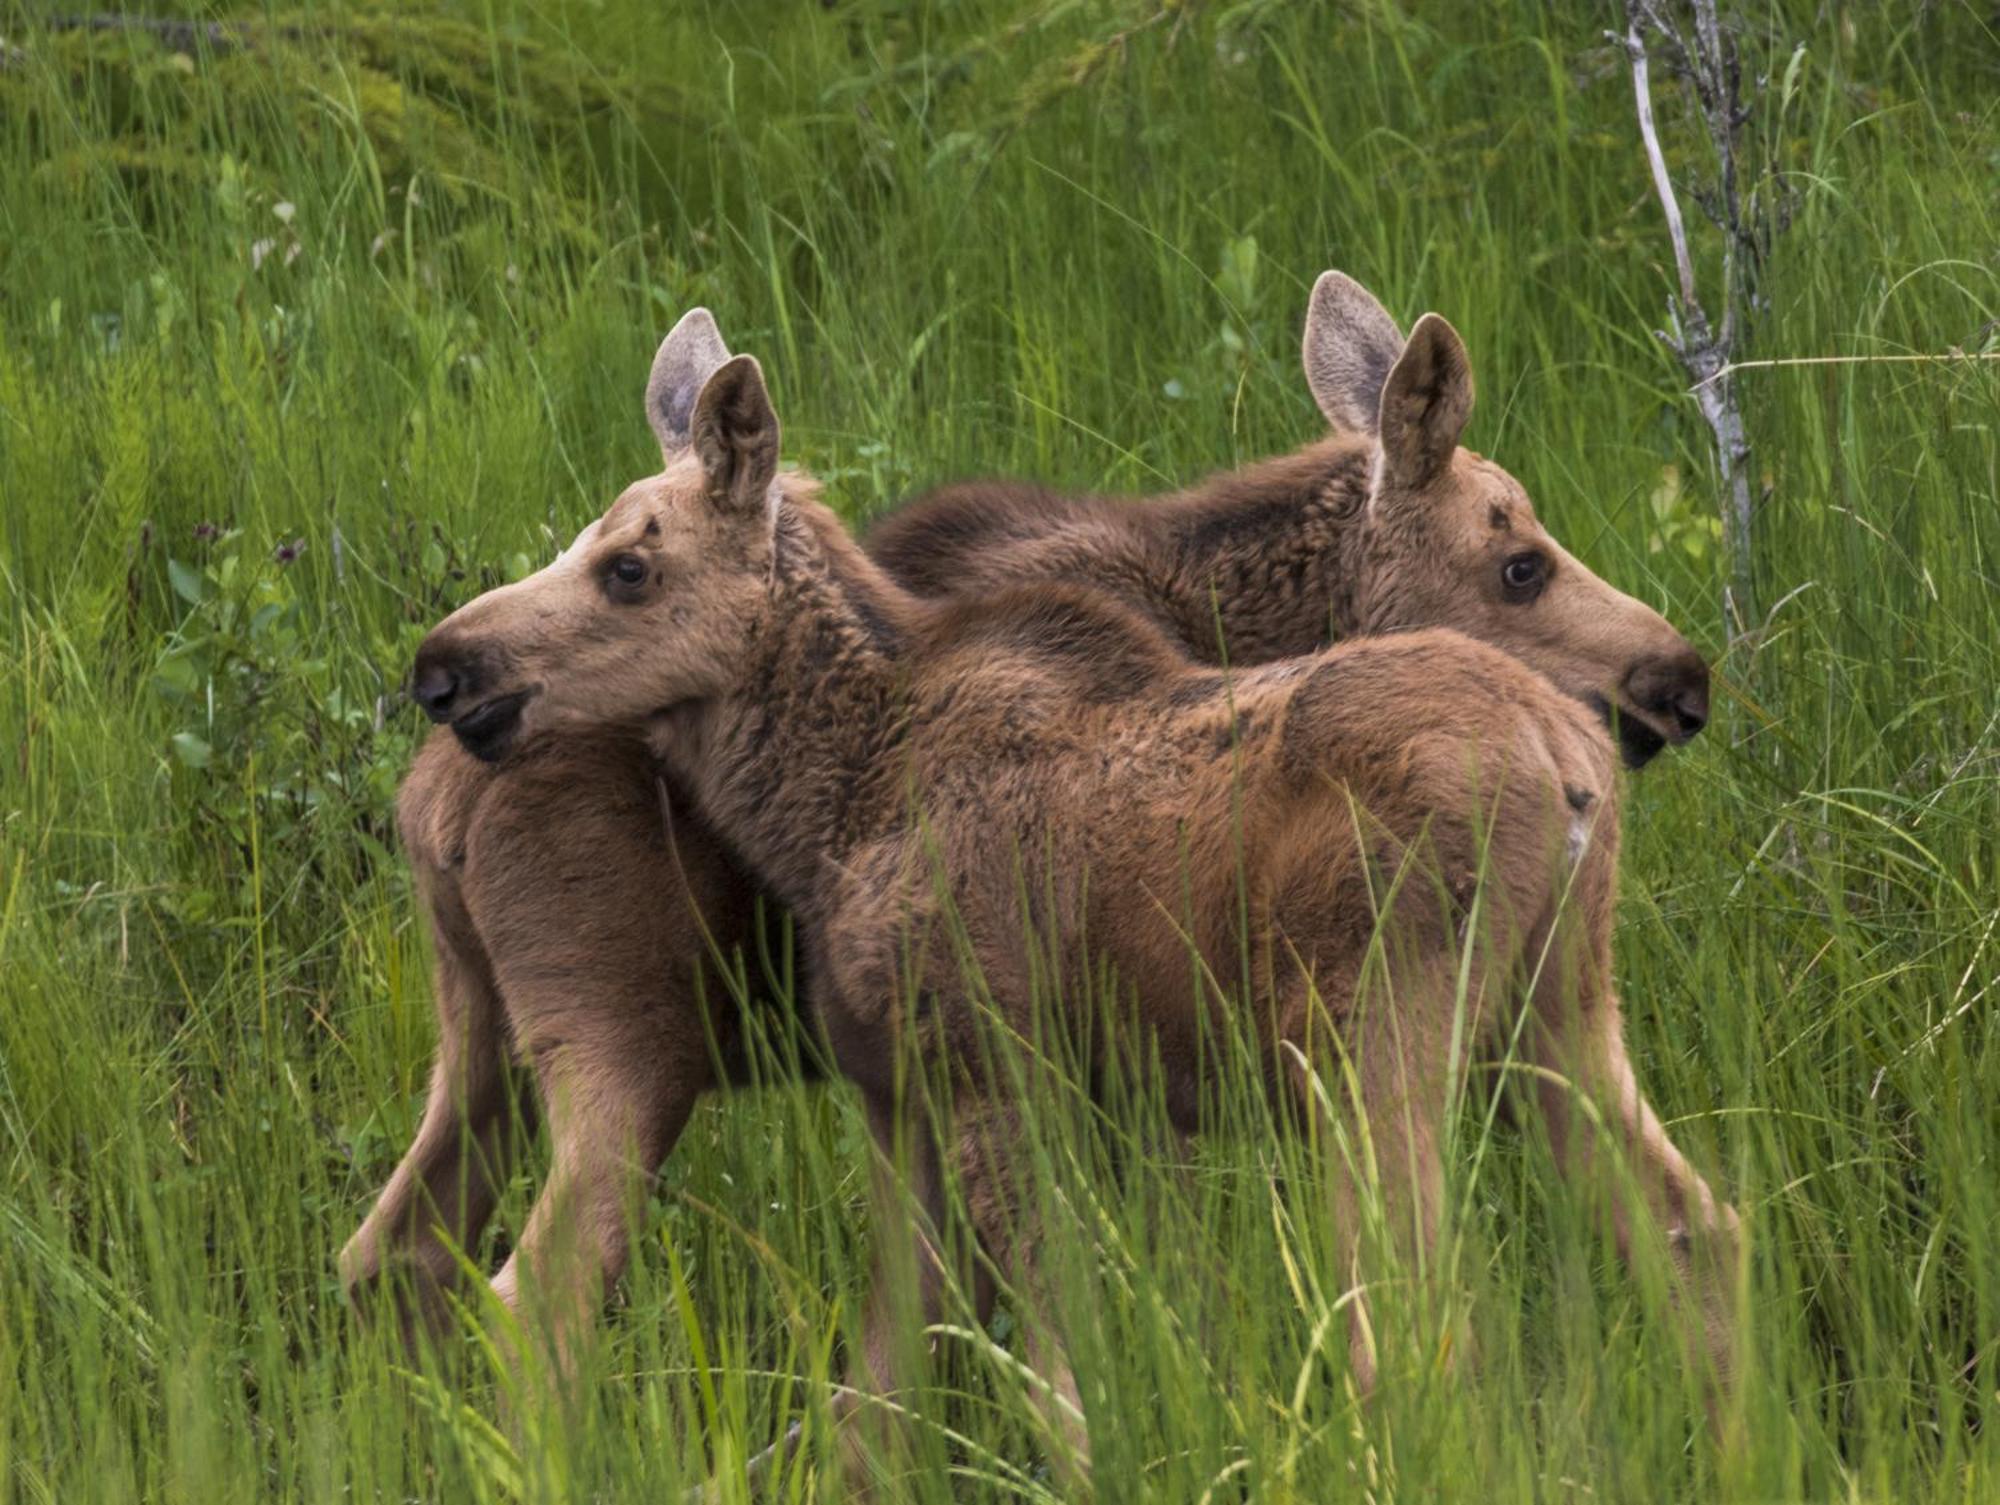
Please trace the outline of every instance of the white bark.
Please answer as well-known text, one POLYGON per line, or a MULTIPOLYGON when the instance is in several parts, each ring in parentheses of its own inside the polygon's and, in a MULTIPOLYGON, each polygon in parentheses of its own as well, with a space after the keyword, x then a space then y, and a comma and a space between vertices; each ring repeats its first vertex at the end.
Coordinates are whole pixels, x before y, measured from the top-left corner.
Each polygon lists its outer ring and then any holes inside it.
POLYGON ((1750 483, 1752 455, 1730 365, 1739 328, 1737 310, 1745 291, 1738 287, 1740 214, 1735 198, 1734 133, 1738 123, 1733 77, 1723 58, 1721 31, 1714 0, 1692 0, 1697 42, 1691 65, 1707 75, 1695 80, 1719 163, 1722 227, 1726 235, 1719 333, 1700 300, 1686 225, 1659 138, 1653 111, 1648 33, 1664 34, 1687 56, 1681 37, 1647 0, 1626 0, 1627 30, 1622 40, 1630 62, 1640 134, 1674 254, 1679 294, 1669 298, 1671 329, 1659 335, 1680 361, 1714 442, 1723 494, 1721 508, 1729 581, 1724 592, 1725 615, 1733 636, 1748 631, 1755 621, 1752 582, 1754 507, 1750 483))

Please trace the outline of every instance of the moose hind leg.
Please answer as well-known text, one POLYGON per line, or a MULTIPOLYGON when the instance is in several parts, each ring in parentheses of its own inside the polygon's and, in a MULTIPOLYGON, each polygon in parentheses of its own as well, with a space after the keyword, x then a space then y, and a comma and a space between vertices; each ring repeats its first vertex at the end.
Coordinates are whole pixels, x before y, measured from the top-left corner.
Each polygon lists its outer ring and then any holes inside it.
POLYGON ((568 1377, 608 1288, 624 1274, 639 1197, 680 1134, 707 1079, 706 1050, 698 1033, 691 1044, 703 1051, 697 1071, 674 1069, 694 1063, 663 1060, 662 1042, 649 1036, 650 1015, 644 1008, 607 1009, 593 1021, 600 1026, 589 1037, 563 1043, 536 1062, 551 1148, 551 1171, 531 1209, 518 1243, 492 1284, 495 1295, 522 1322, 525 1336, 543 1345, 559 1376, 568 1377))
POLYGON ((715 838, 690 818, 674 819, 643 748, 617 740, 570 739, 509 769, 503 798, 488 798, 466 842, 465 887, 469 906, 487 936, 517 1051, 532 1064, 550 1132, 551 1172, 493 1289, 567 1377, 605 1291, 626 1269, 638 1193, 673 1147, 701 1093, 716 1083, 711 1043, 735 1021, 716 964, 733 958, 752 899, 715 838))
POLYGON ((1443 1198, 1441 1139, 1449 1081, 1450 1041, 1458 969, 1454 958, 1442 958, 1396 970, 1393 983, 1370 984, 1336 1040, 1332 1023, 1303 986, 1286 1019, 1311 1026, 1286 1029, 1289 1081, 1303 1121, 1316 1126, 1322 1140, 1340 1262, 1339 1278, 1353 1294, 1349 1309, 1350 1370, 1357 1390, 1366 1397, 1377 1385, 1380 1332, 1373 1295, 1392 1277, 1418 1302, 1408 1310, 1418 1311, 1440 1232, 1443 1198))
POLYGON ((507 1175, 515 1139, 525 1125, 515 1120, 502 1005, 487 957, 448 876, 436 873, 428 885, 434 946, 438 1041, 425 1108, 417 1133, 362 1224, 341 1251, 338 1261, 343 1287, 356 1306, 370 1307, 378 1286, 408 1280, 409 1289, 397 1288, 398 1311, 407 1341, 442 1331, 450 1320, 447 1294, 459 1280, 459 1252, 473 1244, 490 1216, 507 1175))

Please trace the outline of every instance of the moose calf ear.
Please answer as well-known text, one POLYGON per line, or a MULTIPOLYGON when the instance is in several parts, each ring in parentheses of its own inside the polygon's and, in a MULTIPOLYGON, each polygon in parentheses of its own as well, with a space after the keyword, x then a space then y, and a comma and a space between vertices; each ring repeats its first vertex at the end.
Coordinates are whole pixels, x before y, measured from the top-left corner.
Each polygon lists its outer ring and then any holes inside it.
POLYGON ((727 361, 702 384, 691 419, 691 446, 705 473, 710 497, 721 507, 740 509, 759 508, 776 475, 779 456, 779 424, 756 358, 742 354, 727 361))
POLYGON ((1375 434, 1383 387, 1405 344, 1394 318, 1364 287, 1341 271, 1327 270, 1318 277, 1311 294, 1303 335, 1303 363, 1308 386, 1319 408, 1336 431, 1365 435, 1375 434))
POLYGON ((1451 325, 1436 313, 1426 313, 1418 322, 1382 390, 1378 432, 1386 475, 1412 488, 1429 483, 1449 464, 1472 408, 1473 390, 1469 362, 1463 343, 1451 325))
POLYGON ((688 448, 696 399, 707 379, 731 358, 710 311, 698 306, 685 314, 658 348, 645 393, 646 414, 669 463, 688 448))

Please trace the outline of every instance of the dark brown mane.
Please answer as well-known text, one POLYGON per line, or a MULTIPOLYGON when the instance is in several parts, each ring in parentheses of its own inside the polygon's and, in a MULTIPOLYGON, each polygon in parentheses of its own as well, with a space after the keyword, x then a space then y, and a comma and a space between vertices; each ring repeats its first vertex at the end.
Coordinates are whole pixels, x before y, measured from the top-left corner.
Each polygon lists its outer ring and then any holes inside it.
POLYGON ((864 532, 863 543, 870 556, 918 595, 941 595, 961 588, 963 566, 976 560, 978 551, 1041 540, 1064 528, 1107 521, 1157 539, 1182 541, 1190 552, 1209 553, 1228 544, 1283 532, 1312 508, 1324 506, 1336 516, 1352 515, 1366 500, 1371 443, 1366 437, 1335 435, 1234 471, 1215 472, 1180 490, 1151 495, 1066 494, 1030 482, 990 478, 951 483, 912 498, 877 515, 864 532))
POLYGON ((1158 687, 1187 672, 1187 661, 1153 621, 1111 596, 1063 583, 1019 585, 976 600, 949 599, 934 608, 924 637, 927 653, 1004 654, 1064 682, 1093 701, 1117 699, 1158 687))
POLYGON ((868 554, 917 596, 980 597, 1023 581, 1068 582, 1116 596, 1155 624, 1183 654, 1207 662, 1221 657, 1220 634, 1234 660, 1251 661, 1310 650, 1352 626, 1354 593, 1362 573, 1354 556, 1370 479, 1371 441, 1339 434, 1237 472, 1216 473, 1185 489, 1149 498, 1059 495, 1036 485, 993 480, 950 485, 880 519, 864 538, 868 554))
POLYGON ((876 516, 863 534, 863 546, 890 574, 919 596, 945 596, 962 588, 965 565, 994 549, 1031 542, 1070 525, 1095 520, 1123 507, 1102 496, 1058 493, 1033 483, 993 478, 951 483, 914 496, 876 516))
POLYGON ((1108 693, 1114 685, 1131 692, 1187 669, 1187 660, 1157 622, 1119 598, 1065 579, 1007 581, 979 595, 926 598, 852 539, 836 513, 817 500, 817 485, 807 482, 787 491, 779 525, 781 568, 825 571, 874 647, 893 656, 916 644, 924 654, 970 652, 1007 654, 1074 682, 1080 677, 1108 693))
POLYGON ((808 576, 822 572, 837 584, 862 637, 874 650, 894 654, 924 619, 927 603, 865 553, 834 512, 820 500, 820 485, 809 473, 794 470, 785 474, 780 508, 775 525, 775 570, 808 576))
POLYGON ((1359 511, 1367 496, 1372 443, 1352 436, 1332 436, 1282 456, 1256 462, 1240 470, 1213 474, 1194 486, 1148 503, 1150 531, 1172 538, 1191 555, 1205 559, 1231 547, 1279 536, 1315 509, 1323 509, 1332 518, 1347 518, 1359 511))

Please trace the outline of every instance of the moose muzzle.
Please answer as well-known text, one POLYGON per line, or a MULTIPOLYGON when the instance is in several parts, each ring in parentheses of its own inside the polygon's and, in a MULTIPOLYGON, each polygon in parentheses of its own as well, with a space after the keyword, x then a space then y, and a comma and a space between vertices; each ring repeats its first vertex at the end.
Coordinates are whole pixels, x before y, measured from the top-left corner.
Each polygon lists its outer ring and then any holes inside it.
POLYGON ((1622 697, 1628 708, 1617 719, 1617 736, 1626 765, 1635 769, 1643 766, 1667 744, 1686 744, 1706 726, 1709 715, 1709 668, 1705 660, 1690 647, 1679 652, 1641 661, 1625 678, 1622 697))
POLYGON ((514 741, 529 694, 526 690, 494 694, 489 688, 495 676, 479 654, 462 651, 434 632, 420 648, 412 671, 411 694, 433 723, 449 726, 462 745, 481 761, 496 762, 505 755, 514 741))

